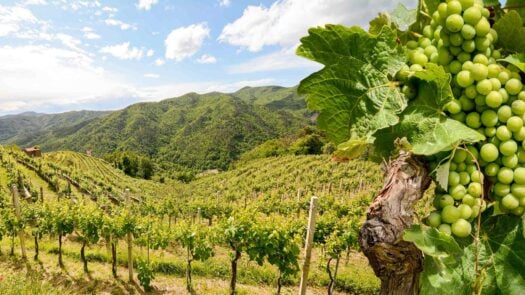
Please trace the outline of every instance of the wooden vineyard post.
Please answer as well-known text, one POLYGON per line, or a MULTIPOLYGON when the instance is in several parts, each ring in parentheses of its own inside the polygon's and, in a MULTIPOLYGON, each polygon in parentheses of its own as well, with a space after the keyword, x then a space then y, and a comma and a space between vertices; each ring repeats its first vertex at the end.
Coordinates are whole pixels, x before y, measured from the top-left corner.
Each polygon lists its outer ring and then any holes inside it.
POLYGON ((298 204, 297 211, 297 217, 301 217, 300 216, 301 209, 299 204, 300 204, 301 197, 302 195, 302 191, 300 187, 297 191, 297 206, 298 204))
MULTIPOLYGON (((132 233, 128 231, 127 235, 128 253, 128 261, 129 281, 133 283, 133 268, 132 241, 132 233)), ((125 196, 128 207, 128 209, 131 209, 130 189, 125 189, 125 196)))
POLYGON ((40 199, 43 204, 44 202, 44 196, 43 187, 40 187, 40 199))
MULTIPOLYGON (((22 219, 21 216, 20 208, 19 199, 17 188, 14 184, 12 187, 13 202, 15 209, 15 213, 17 218, 20 223, 22 219)), ((23 228, 19 228, 19 235, 22 254, 23 259, 26 259, 27 255, 26 256, 25 239, 24 232, 23 228)))
POLYGON ((316 217, 318 202, 318 198, 314 195, 311 200, 310 206, 308 226, 305 248, 305 256, 303 264, 300 284, 299 291, 299 295, 305 295, 307 287, 307 280, 309 271, 313 241, 315 231, 316 217))

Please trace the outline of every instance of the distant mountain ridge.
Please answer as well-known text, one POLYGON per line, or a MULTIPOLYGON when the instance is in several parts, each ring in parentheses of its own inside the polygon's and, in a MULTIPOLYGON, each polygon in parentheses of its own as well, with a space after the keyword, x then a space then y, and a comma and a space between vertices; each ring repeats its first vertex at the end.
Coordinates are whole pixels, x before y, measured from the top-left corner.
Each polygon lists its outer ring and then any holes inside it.
POLYGON ((71 112, 57 115, 23 114, 16 116, 0 117, 0 144, 16 143, 21 146, 39 145, 45 150, 70 150, 82 152, 91 148, 96 156, 121 150, 129 150, 150 156, 162 165, 202 170, 213 168, 224 169, 242 153, 269 139, 285 136, 313 123, 312 113, 307 110, 305 100, 296 93, 296 87, 288 88, 276 86, 267 87, 245 87, 234 93, 222 93, 216 92, 204 94, 189 93, 179 97, 167 99, 159 102, 138 103, 121 110, 112 112, 71 112))

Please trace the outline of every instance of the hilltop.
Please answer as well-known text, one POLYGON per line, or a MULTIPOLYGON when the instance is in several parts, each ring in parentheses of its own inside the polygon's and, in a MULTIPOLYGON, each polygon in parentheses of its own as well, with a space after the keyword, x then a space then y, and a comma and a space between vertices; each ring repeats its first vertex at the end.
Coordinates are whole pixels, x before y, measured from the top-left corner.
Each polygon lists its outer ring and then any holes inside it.
POLYGON ((304 99, 296 93, 296 87, 290 88, 270 86, 266 87, 245 87, 234 93, 222 93, 216 92, 204 94, 189 93, 183 96, 164 100, 159 102, 134 104, 122 110, 111 112, 77 112, 52 115, 25 114, 0 118, 0 143, 24 146, 39 144, 46 151, 63 150, 71 150, 81 152, 91 148, 98 157, 116 151, 133 151, 151 157, 165 169, 176 168, 200 170, 214 168, 225 169, 244 152, 267 140, 295 133, 305 126, 311 125, 314 117, 312 113, 307 111, 304 99))

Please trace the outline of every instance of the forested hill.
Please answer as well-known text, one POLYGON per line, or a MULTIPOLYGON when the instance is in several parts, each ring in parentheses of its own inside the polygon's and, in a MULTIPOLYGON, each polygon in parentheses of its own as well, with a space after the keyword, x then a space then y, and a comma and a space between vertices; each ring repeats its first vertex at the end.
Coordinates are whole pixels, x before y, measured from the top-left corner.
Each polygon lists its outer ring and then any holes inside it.
POLYGON ((85 111, 74 111, 58 114, 41 114, 33 112, 28 112, 17 115, 11 115, 0 117, 0 143, 16 143, 22 145, 38 144, 42 139, 45 140, 52 136, 60 136, 63 134, 69 134, 76 131, 95 119, 103 117, 109 114, 109 112, 85 111))
MULTIPOLYGON (((119 150, 130 150, 152 157, 160 163, 173 163, 182 167, 197 169, 219 168, 224 169, 242 153, 267 140, 295 133, 304 126, 312 124, 312 114, 306 110, 304 99, 296 94, 296 88, 270 86, 252 88, 246 87, 234 93, 228 94, 215 92, 201 95, 192 93, 158 102, 134 104, 122 110, 82 120, 78 118, 66 120, 72 124, 59 124, 54 129, 43 131, 33 128, 22 129, 5 127, 0 129, 0 144, 15 143, 24 146, 39 144, 45 151, 56 150, 70 150, 83 152, 87 149, 92 149, 95 155, 99 156, 119 150)), ((2 126, 11 126, 20 116, 2 117, 2 126)))

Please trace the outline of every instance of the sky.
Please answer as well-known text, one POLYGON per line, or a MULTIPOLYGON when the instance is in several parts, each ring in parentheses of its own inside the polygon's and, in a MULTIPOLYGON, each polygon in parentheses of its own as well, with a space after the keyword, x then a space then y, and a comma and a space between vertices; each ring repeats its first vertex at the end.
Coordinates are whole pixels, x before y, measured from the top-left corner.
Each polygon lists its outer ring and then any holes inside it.
MULTIPOLYGON (((391 11, 398 2, 389 0, 183 0, 94 0, 0 0, 0 115, 34 111, 42 113, 53 113, 76 110, 115 110, 140 101, 158 101, 191 92, 204 93, 213 91, 233 92, 243 87, 270 85, 293 86, 306 76, 320 69, 319 65, 294 55, 300 38, 306 35, 309 27, 323 25, 327 23, 366 26, 381 11, 391 11)), ((409 9, 416 6, 416 0, 401 0, 409 9)))

